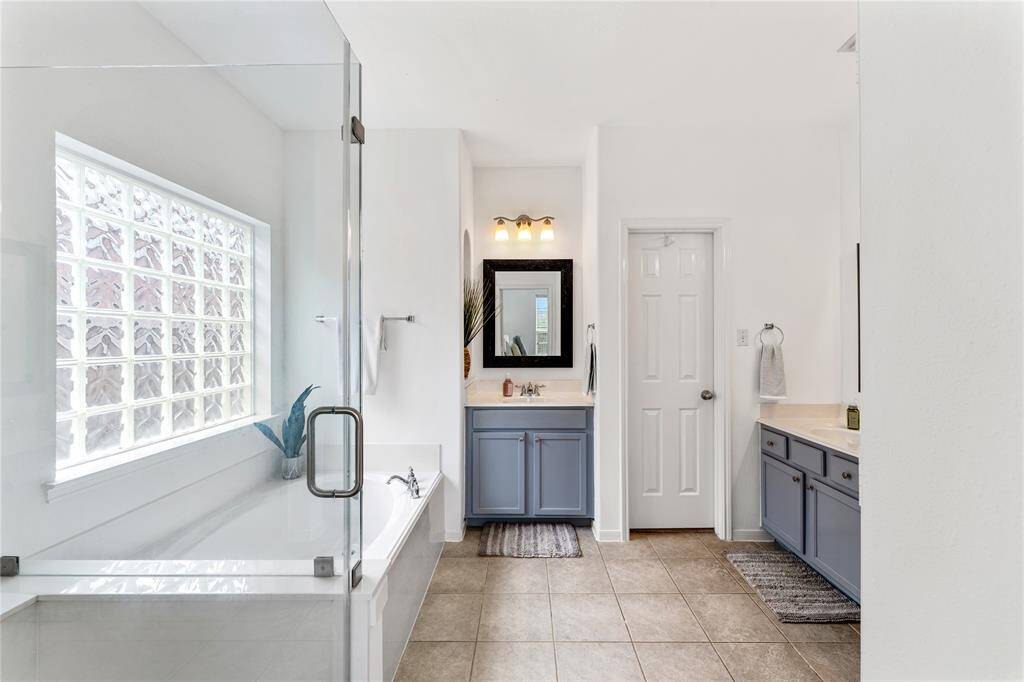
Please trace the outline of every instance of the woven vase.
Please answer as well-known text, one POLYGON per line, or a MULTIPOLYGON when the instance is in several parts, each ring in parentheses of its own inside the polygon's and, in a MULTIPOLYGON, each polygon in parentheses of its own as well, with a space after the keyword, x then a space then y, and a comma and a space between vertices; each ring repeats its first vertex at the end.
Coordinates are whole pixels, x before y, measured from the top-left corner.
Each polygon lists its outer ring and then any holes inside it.
POLYGON ((471 366, 471 352, 468 347, 464 347, 464 379, 468 378, 470 372, 471 366))

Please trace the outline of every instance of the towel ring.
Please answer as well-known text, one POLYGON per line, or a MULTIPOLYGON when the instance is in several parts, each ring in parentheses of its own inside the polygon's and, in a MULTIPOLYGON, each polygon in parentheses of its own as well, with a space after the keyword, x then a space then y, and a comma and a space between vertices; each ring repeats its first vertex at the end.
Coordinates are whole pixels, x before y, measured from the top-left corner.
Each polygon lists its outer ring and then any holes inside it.
POLYGON ((773 323, 765 323, 764 326, 759 335, 759 341, 764 345, 764 333, 767 331, 777 331, 779 334, 779 344, 781 345, 784 341, 784 333, 782 329, 773 323))

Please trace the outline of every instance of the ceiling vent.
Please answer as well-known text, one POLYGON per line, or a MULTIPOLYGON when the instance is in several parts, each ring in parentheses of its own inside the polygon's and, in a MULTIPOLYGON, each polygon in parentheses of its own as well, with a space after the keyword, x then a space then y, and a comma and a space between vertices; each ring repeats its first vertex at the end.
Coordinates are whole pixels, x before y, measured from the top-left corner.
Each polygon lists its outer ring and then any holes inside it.
POLYGON ((857 53, 857 36, 854 32, 837 50, 838 53, 857 53))

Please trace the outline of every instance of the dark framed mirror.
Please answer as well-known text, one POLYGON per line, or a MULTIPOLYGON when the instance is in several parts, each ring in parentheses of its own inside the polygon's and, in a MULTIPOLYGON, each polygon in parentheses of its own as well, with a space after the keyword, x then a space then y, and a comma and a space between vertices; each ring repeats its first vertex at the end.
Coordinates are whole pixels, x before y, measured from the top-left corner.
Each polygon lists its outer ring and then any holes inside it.
POLYGON ((483 363, 484 368, 573 367, 573 261, 569 259, 488 259, 483 261, 484 289, 493 293, 486 300, 483 363))

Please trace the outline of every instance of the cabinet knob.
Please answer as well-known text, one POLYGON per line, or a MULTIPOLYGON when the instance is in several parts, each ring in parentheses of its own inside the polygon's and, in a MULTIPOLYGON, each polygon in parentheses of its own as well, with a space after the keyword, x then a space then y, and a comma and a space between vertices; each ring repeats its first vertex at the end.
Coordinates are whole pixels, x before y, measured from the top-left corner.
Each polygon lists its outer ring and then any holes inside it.
POLYGON ((525 440, 525 436, 521 436, 518 438, 519 442, 524 442, 525 440))
POLYGON ((842 472, 841 477, 846 480, 848 480, 852 478, 852 474, 849 472, 844 472, 846 471, 842 472))
POLYGON ((808 490, 812 491, 816 489, 814 487, 813 485, 809 485, 808 488, 808 490))
POLYGON ((775 442, 773 440, 769 440, 766 442, 768 447, 773 447, 775 446, 775 442))
POLYGON ((800 478, 798 475, 794 475, 793 477, 792 475, 792 480, 799 483, 800 482, 800 478))

